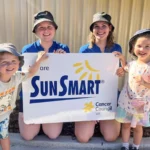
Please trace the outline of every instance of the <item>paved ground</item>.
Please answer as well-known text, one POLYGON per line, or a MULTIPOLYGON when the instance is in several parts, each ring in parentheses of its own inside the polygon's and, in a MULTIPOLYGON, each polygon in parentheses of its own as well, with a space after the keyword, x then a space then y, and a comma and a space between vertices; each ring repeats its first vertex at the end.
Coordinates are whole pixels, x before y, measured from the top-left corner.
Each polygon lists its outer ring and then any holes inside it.
MULTIPOLYGON (((83 144, 80 143, 75 140, 71 140, 73 139, 69 136, 61 136, 56 140, 49 140, 46 136, 42 135, 38 136, 32 141, 26 141, 21 138, 19 134, 15 133, 11 133, 10 135, 11 143, 11 150, 120 150, 121 144, 121 139, 119 139, 115 142, 107 142, 102 139, 104 138, 94 137, 92 139, 89 143, 83 144)), ((150 150, 150 138, 143 138, 140 150, 150 150)), ((132 142, 132 139, 131 140, 132 142)), ((1 147, 0 149, 1 150, 1 147)))
MULTIPOLYGON (((33 146, 29 146, 15 145, 17 146, 13 146, 12 145, 11 150, 67 150, 65 149, 61 149, 63 148, 58 149, 54 148, 55 149, 48 148, 44 148, 33 146)), ((72 149, 67 149, 70 150, 74 150, 72 149)))
POLYGON ((17 146, 13 146, 12 145, 11 150, 78 150, 76 149, 68 149, 64 148, 66 149, 58 148, 49 148, 51 147, 43 148, 42 146, 42 149, 40 145, 40 147, 36 146, 25 146, 19 145, 17 146))

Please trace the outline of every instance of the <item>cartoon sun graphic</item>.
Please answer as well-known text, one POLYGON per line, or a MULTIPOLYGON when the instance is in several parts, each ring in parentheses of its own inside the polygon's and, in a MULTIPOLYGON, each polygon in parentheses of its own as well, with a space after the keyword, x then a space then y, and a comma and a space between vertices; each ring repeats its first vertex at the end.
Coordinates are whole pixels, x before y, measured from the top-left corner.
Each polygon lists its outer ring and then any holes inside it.
POLYGON ((92 67, 90 65, 87 59, 86 61, 85 59, 84 63, 79 62, 74 64, 73 67, 77 67, 76 71, 74 72, 77 74, 82 72, 83 71, 85 72, 82 73, 79 79, 80 80, 84 79, 84 78, 88 77, 88 80, 92 80, 93 76, 93 74, 96 74, 96 80, 100 80, 100 73, 99 75, 100 70, 95 69, 92 67), (84 70, 85 68, 83 67, 86 67, 87 71, 84 71, 84 70))
POLYGON ((84 112, 88 112, 92 111, 92 110, 94 107, 92 101, 88 103, 85 103, 84 106, 84 110, 83 108, 84 112))

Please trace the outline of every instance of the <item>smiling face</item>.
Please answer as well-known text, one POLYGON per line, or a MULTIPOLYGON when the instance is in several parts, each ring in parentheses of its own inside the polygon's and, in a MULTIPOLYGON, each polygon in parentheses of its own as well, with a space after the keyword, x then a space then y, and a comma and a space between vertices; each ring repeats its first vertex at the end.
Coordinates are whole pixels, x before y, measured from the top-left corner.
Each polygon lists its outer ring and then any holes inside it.
POLYGON ((103 21, 99 21, 99 22, 94 23, 93 28, 93 35, 95 36, 96 40, 107 40, 107 38, 112 28, 112 26, 108 24, 108 23, 103 21))
POLYGON ((42 42, 52 42, 55 35, 56 30, 54 26, 51 22, 47 21, 46 21, 39 23, 36 28, 35 31, 35 33, 37 36, 41 41, 42 42))
POLYGON ((19 66, 20 62, 18 57, 10 53, 4 52, 6 53, 0 54, 0 79, 5 81, 9 81, 11 77, 19 68, 19 66))
POLYGON ((135 45, 134 46, 134 54, 137 56, 138 60, 138 61, 146 63, 150 61, 150 36, 149 38, 147 37, 139 37, 136 41, 135 45))

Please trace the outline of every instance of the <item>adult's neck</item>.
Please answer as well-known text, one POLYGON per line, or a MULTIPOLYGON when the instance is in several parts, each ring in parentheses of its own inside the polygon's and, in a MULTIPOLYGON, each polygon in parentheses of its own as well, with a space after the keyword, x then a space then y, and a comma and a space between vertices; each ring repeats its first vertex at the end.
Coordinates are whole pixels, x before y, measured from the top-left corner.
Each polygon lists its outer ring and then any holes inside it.
POLYGON ((50 47, 52 46, 53 42, 54 41, 47 41, 49 42, 41 41, 40 39, 40 43, 44 49, 44 51, 48 52, 50 47))
POLYGON ((100 47, 101 51, 104 52, 107 42, 106 40, 96 40, 95 44, 99 47, 100 47))

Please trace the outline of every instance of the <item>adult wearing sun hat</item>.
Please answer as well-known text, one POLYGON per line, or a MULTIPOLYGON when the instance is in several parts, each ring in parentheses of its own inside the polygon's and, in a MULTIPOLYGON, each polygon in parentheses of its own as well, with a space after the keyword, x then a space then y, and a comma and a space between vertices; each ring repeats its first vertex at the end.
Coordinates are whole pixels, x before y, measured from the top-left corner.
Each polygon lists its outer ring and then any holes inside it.
MULTIPOLYGON (((52 14, 48 11, 40 11, 34 15, 34 22, 32 31, 38 38, 38 40, 33 43, 25 45, 22 49, 22 53, 37 53, 40 51, 45 51, 49 53, 69 53, 69 49, 67 45, 63 44, 53 40, 57 29, 58 29, 58 25, 56 24, 52 14)), ((26 140, 31 140, 39 133, 41 124, 36 124, 28 125, 24 123, 23 114, 23 96, 21 91, 20 96, 20 103, 19 122, 19 127, 21 136, 26 140)), ((48 123, 46 124, 42 124, 42 128, 44 133, 51 139, 53 139, 57 138, 60 134, 62 130, 63 123, 56 123, 50 124, 52 123, 48 123)), ((43 112, 44 108, 41 108, 42 110, 43 112)))
POLYGON ((92 32, 93 31, 93 27, 94 23, 99 22, 97 21, 102 21, 107 22, 110 26, 111 24, 112 29, 112 33, 114 31, 114 27, 112 23, 111 22, 111 16, 108 14, 104 12, 101 13, 99 12, 93 15, 93 21, 91 25, 90 26, 90 31, 92 32))
MULTIPOLYGON (((111 16, 105 12, 99 12, 93 15, 93 20, 89 27, 90 32, 89 37, 88 43, 80 47, 79 53, 111 53, 115 51, 122 52, 121 46, 113 41, 114 38, 113 33, 113 32, 115 28, 111 21, 111 16)), ((119 136, 120 132, 120 123, 114 120, 101 120, 100 122, 99 120, 100 127, 100 131, 106 141, 114 141, 119 136)), ((79 141, 84 143, 88 142, 91 137, 92 137, 94 133, 95 123, 97 121, 86 121, 84 122, 76 122, 75 125, 75 134, 78 140, 79 141)))
POLYGON ((51 22, 57 31, 57 29, 58 27, 54 20, 53 15, 48 11, 42 11, 34 15, 34 21, 33 30, 32 30, 34 34, 36 29, 36 28, 39 23, 46 21, 51 22))

